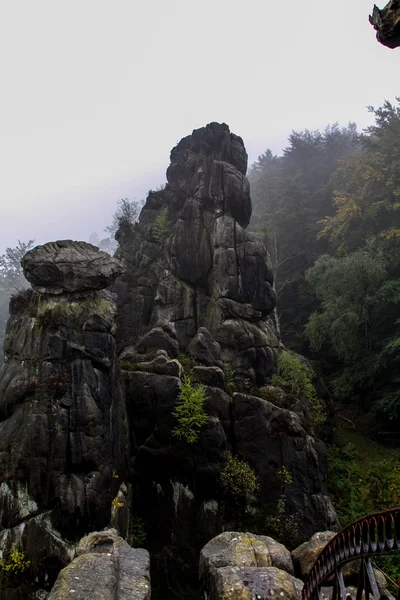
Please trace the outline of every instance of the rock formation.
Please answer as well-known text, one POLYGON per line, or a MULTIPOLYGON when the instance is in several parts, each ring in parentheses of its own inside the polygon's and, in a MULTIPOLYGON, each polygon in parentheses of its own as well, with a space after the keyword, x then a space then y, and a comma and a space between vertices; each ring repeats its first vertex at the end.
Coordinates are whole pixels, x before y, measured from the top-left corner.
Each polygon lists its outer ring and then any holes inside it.
MULTIPOLYGON (((103 253, 98 252, 89 244, 64 241, 36 248, 27 254, 23 262, 26 275, 40 292, 29 289, 12 297, 5 341, 5 361, 0 374, 0 549, 4 558, 8 556, 16 543, 31 563, 32 576, 44 590, 49 590, 59 570, 71 560, 74 542, 87 532, 105 527, 110 519, 112 500, 127 473, 128 457, 127 424, 116 352, 115 333, 116 304, 113 295, 107 291, 96 291, 109 283, 122 269, 120 264, 103 253)), ((12 593, 9 588, 0 598, 12 599, 12 593)), ((23 598, 29 598, 28 590, 23 590, 23 598)))
POLYGON ((21 262, 26 279, 32 284, 33 289, 41 293, 50 294, 57 294, 98 290, 108 287, 123 271, 122 265, 118 261, 96 247, 85 242, 73 242, 69 240, 46 243, 45 245, 37 246, 26 254, 21 262))
MULTIPOLYGON (((0 573, 0 600, 45 598, 63 567, 49 599, 59 600, 76 580, 76 597, 84 599, 88 586, 106 598, 116 580, 120 600, 130 595, 148 600, 147 555, 130 549, 121 537, 137 543, 144 539, 152 557, 153 599, 196 597, 198 586, 197 568, 200 549, 223 530, 254 525, 262 532, 280 505, 294 520, 298 537, 304 540, 319 529, 337 528, 337 519, 326 492, 325 445, 314 436, 306 398, 295 398, 270 385, 281 346, 272 315, 276 303, 265 247, 246 233, 252 206, 246 177, 247 155, 241 139, 224 124, 213 123, 185 138, 172 150, 165 189, 150 193, 136 225, 123 221, 117 235, 119 246, 115 259, 84 242, 59 241, 34 248, 21 261, 32 288, 12 298, 5 342, 5 363, 0 374, 0 550, 7 561, 17 547, 29 563, 30 578, 18 583, 0 573), (196 426, 196 416, 187 420, 198 428, 191 442, 177 434, 177 406, 184 386, 192 399, 200 391, 201 424, 196 426), (126 572, 127 567, 139 570, 140 590, 126 572), (92 533, 86 541, 79 538, 107 527, 116 528, 117 533, 92 533)), ((254 535, 253 556, 242 573, 233 564, 225 564, 239 588, 247 578, 254 582, 254 591, 274 586, 296 596, 299 584, 292 576, 289 557, 277 560, 276 547, 268 538, 254 535), (253 570, 268 566, 268 573, 253 570)))
MULTIPOLYGON (((207 543, 201 551, 199 568, 201 596, 205 600, 252 600, 257 597, 266 600, 273 600, 279 597, 300 600, 303 584, 324 546, 331 540, 335 533, 329 531, 318 532, 311 538, 290 553, 287 548, 270 537, 250 533, 224 532, 207 543)), ((353 561, 345 564, 342 570, 345 586, 357 585, 361 561, 353 561)), ((377 585, 382 596, 390 596, 385 576, 374 568, 377 585)), ((333 579, 326 581, 322 593, 323 597, 332 597, 333 579)), ((356 593, 356 588, 349 588, 354 598, 356 593)))
POLYGON ((227 125, 212 123, 182 140, 172 151, 165 189, 149 194, 138 223, 131 227, 124 224, 117 234, 119 248, 116 254, 126 270, 113 287, 119 298, 119 342, 135 464, 136 508, 146 523, 155 576, 153 580, 154 597, 182 598, 192 595, 200 549, 210 539, 228 527, 237 524, 219 478, 231 453, 254 469, 261 485, 242 515, 242 523, 251 514, 257 514, 262 528, 268 513, 273 513, 282 495, 279 473, 283 467, 291 474, 292 482, 286 489, 288 513, 296 515, 301 539, 305 539, 317 530, 338 527, 337 517, 325 492, 325 445, 314 437, 307 419, 307 408, 303 401, 292 399, 284 409, 260 397, 259 387, 269 382, 276 369, 276 358, 280 343, 272 316, 275 298, 264 246, 250 237, 245 230, 251 214, 249 187, 246 177, 247 156, 241 139, 230 132, 227 125), (174 436, 176 421, 174 413, 179 394, 182 370, 205 388, 207 419, 196 444, 187 444, 174 436))
POLYGON ((400 46, 400 0, 389 0, 388 4, 382 9, 380 9, 374 4, 373 12, 369 19, 374 28, 377 32, 376 36, 378 41, 382 44, 392 49, 400 46))
POLYGON ((111 529, 103 532, 93 532, 79 542, 76 553, 77 557, 65 568, 60 573, 57 580, 47 600, 68 600, 72 598, 79 600, 150 600, 151 596, 150 571, 150 561, 148 552, 143 549, 134 549, 111 529))
POLYGON ((233 600, 250 600, 254 598, 271 599, 283 597, 292 600, 300 600, 304 581, 295 578, 291 556, 286 547, 269 537, 250 533, 224 532, 209 542, 201 551, 199 572, 202 598, 210 600, 222 600, 226 598, 233 600))
MULTIPOLYGON (((267 264, 265 250, 262 244, 252 239, 245 231, 251 215, 251 202, 247 177, 247 155, 241 138, 231 133, 225 124, 212 123, 183 139, 171 152, 171 163, 167 171, 168 182, 164 190, 150 193, 134 230, 121 226, 117 236, 120 245, 115 256, 124 264, 126 275, 119 279, 115 287, 120 303, 120 334, 123 347, 137 342, 145 332, 161 323, 168 323, 181 353, 194 348, 193 338, 206 335, 211 341, 207 359, 197 356, 201 362, 214 365, 221 361, 232 369, 238 382, 246 379, 260 385, 275 369, 276 349, 279 344, 273 322, 268 318, 276 303, 271 271, 267 264)), ((158 335, 152 347, 164 347, 158 335)))

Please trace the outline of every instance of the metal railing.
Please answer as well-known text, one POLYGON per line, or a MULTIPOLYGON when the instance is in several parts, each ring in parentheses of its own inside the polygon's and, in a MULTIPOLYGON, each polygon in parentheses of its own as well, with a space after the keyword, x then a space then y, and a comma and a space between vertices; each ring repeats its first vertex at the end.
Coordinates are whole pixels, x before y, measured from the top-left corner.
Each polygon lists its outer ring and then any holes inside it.
MULTIPOLYGON (((355 596, 356 600, 362 600, 364 592, 366 600, 372 595, 375 600, 379 600, 381 594, 378 588, 374 571, 370 558, 395 553, 400 553, 400 508, 394 508, 374 513, 355 521, 335 535, 322 550, 314 564, 305 582, 302 594, 302 600, 321 600, 321 588, 323 584, 333 585, 332 600, 349 600, 353 597, 346 588, 343 575, 342 568, 345 564, 355 560, 360 560, 357 589, 355 596)), ((396 597, 400 600, 400 592, 396 597)), ((394 598, 388 594, 386 598, 394 598)))

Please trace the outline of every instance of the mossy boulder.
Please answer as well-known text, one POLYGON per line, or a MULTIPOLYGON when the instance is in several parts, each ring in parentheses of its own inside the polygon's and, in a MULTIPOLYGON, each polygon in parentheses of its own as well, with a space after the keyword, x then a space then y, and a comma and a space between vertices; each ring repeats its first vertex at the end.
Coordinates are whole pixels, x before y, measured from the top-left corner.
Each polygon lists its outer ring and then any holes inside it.
POLYGON ((288 549, 271 538, 250 533, 224 532, 210 541, 201 551, 199 568, 202 597, 211 600, 252 600, 256 598, 274 598, 282 596, 294 600, 300 598, 303 583, 293 576, 293 564, 288 549))

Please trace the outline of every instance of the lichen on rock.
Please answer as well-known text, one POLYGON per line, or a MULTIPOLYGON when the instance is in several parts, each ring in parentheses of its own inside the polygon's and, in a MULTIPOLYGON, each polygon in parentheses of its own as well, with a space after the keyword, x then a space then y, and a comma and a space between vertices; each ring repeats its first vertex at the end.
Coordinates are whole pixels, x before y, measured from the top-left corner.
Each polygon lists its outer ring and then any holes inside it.
POLYGON ((283 597, 292 600, 300 600, 303 582, 293 576, 293 566, 289 550, 271 538, 250 533, 224 532, 210 541, 201 551, 199 572, 202 598, 212 600, 251 600, 255 598, 270 598, 283 597))
POLYGON ((55 584, 49 595, 47 600, 66 600, 72 597, 76 600, 129 600, 150 600, 151 596, 150 571, 149 553, 143 549, 134 549, 113 530, 107 530, 100 532, 93 532, 81 540, 77 547, 77 557, 65 568, 61 571, 55 584))

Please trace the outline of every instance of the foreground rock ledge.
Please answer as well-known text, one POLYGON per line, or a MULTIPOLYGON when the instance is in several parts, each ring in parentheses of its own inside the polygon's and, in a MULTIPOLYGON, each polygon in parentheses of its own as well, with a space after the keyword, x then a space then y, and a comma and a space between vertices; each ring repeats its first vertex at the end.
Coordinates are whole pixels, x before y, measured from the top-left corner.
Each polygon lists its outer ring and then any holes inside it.
POLYGON ((72 598, 76 600, 126 600, 150 600, 151 595, 150 574, 150 561, 149 554, 146 550, 133 548, 112 530, 100 532, 94 532, 82 539, 77 548, 77 557, 61 572, 47 600, 66 600, 72 598))
POLYGON ((26 279, 32 284, 33 289, 41 293, 54 294, 99 290, 108 287, 120 275, 124 272, 123 266, 120 262, 91 244, 82 241, 62 240, 35 247, 26 254, 21 262, 26 279))

